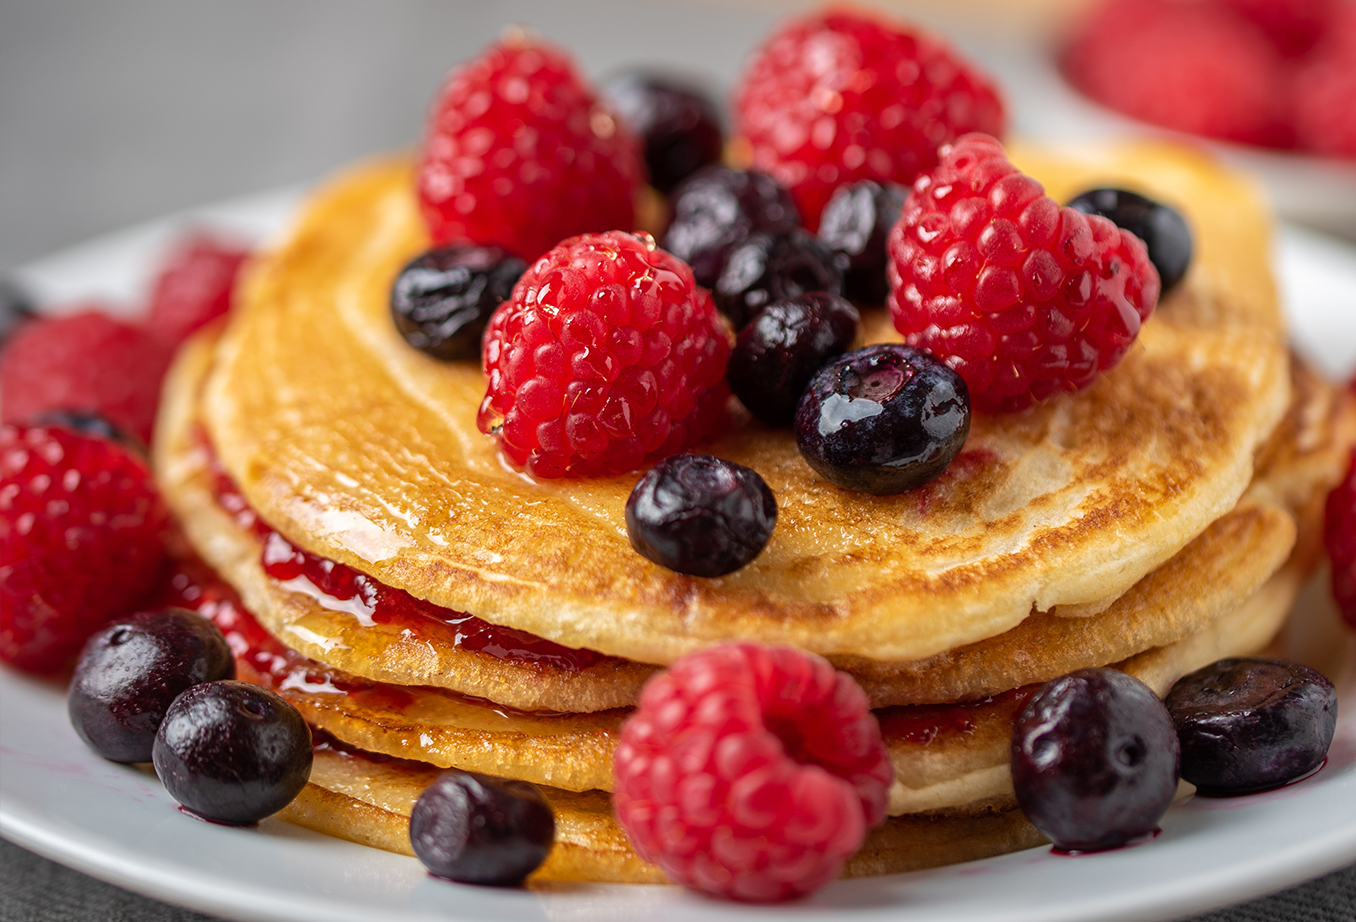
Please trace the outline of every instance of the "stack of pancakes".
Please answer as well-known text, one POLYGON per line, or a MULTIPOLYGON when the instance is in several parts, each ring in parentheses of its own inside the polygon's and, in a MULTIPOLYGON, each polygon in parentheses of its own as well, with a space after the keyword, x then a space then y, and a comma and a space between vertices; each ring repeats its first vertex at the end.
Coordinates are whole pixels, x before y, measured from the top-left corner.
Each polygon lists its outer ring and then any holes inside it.
MULTIPOLYGON (((1010 417, 976 417, 963 452, 935 483, 885 498, 843 491, 820 478, 800 459, 791 431, 768 429, 736 411, 727 435, 704 450, 755 468, 776 494, 780 516, 768 548, 747 568, 707 580, 663 570, 630 549, 623 505, 637 476, 538 482, 508 465, 474 423, 485 382, 476 363, 440 363, 407 346, 389 320, 388 291, 401 266, 430 245, 415 202, 410 163, 393 159, 356 168, 313 196, 287 241, 252 266, 226 331, 199 338, 184 351, 168 383, 156 448, 159 478, 195 552, 231 586, 268 633, 240 658, 243 676, 277 688, 323 733, 311 784, 284 815, 322 831, 406 853, 409 808, 440 767, 454 766, 539 783, 557 811, 557 844, 539 876, 593 880, 663 880, 659 871, 636 856, 610 815, 611 757, 620 725, 648 675, 685 653, 730 639, 792 644, 824 655, 857 679, 874 703, 896 767, 889 818, 846 868, 852 876, 918 868, 1010 851, 1042 841, 1016 808, 1008 766, 1012 719, 1038 684, 1080 667, 1114 665, 1164 693, 1178 677, 1222 656, 1260 651, 1274 635, 1321 553, 1321 506, 1356 435, 1356 411, 1347 397, 1290 356, 1269 267, 1269 221, 1252 188, 1195 152, 1149 144, 1060 156, 1014 149, 1014 161, 1060 201, 1104 184, 1139 190, 1182 210, 1195 232, 1196 257, 1184 283, 1164 299, 1123 362, 1089 390, 1010 417), (280 554, 339 575, 362 590, 341 594, 314 577, 276 575, 280 554)), ((865 312, 867 342, 898 339, 883 312, 865 312)))

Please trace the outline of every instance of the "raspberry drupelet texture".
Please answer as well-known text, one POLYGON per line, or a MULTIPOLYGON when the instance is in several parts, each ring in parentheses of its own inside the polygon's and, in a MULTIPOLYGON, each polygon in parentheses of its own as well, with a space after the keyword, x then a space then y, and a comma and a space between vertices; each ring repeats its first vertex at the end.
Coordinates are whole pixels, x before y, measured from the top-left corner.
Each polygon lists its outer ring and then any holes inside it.
POLYGON ((884 820, 894 772, 876 720, 860 687, 821 658, 792 648, 739 643, 715 647, 686 656, 646 684, 637 709, 623 727, 614 759, 616 817, 639 854, 659 865, 675 881, 696 890, 737 900, 767 902, 794 898, 816 890, 837 876, 845 860, 860 847, 868 830, 884 820))
POLYGON ((855 12, 833 11, 794 21, 780 30, 755 54, 737 97, 738 132, 752 145, 753 167, 768 173, 792 190, 807 228, 815 231, 823 208, 838 186, 865 179, 908 186, 919 173, 934 167, 938 146, 972 130, 1001 135, 1005 121, 1003 106, 992 83, 942 41, 925 33, 855 12))
POLYGON ((1356 631, 1356 452, 1353 452, 1345 478, 1327 498, 1325 521, 1325 540, 1331 564, 1331 580, 1333 593, 1345 622, 1356 631))
POLYGON ((596 99, 563 51, 518 36, 493 46, 451 74, 435 104, 417 173, 418 198, 432 237, 437 245, 458 241, 500 246, 530 261, 565 238, 582 233, 634 227, 634 196, 644 174, 639 143, 596 99))
POLYGON ((144 461, 118 444, 63 428, 0 426, 0 659, 26 671, 55 673, 71 663, 87 637, 113 617, 130 613, 152 588, 165 560, 161 533, 169 520, 144 461))
POLYGON ((1161 284, 1142 241, 1105 219, 1058 206, 1035 180, 1017 171, 996 139, 976 133, 942 149, 942 163, 916 181, 900 220, 889 235, 890 306, 895 326, 909 343, 939 356, 966 380, 975 410, 992 413, 1017 411, 1059 393, 1081 390, 1119 362, 1156 306, 1161 284))
POLYGON ((688 266, 655 245, 651 237, 614 231, 567 239, 536 261, 522 276, 509 299, 492 315, 483 344, 483 367, 489 382, 477 419, 480 430, 496 436, 507 458, 539 477, 594 476, 633 470, 646 461, 679 451, 711 435, 722 423, 729 391, 725 381, 730 339, 707 290, 697 287, 688 266))

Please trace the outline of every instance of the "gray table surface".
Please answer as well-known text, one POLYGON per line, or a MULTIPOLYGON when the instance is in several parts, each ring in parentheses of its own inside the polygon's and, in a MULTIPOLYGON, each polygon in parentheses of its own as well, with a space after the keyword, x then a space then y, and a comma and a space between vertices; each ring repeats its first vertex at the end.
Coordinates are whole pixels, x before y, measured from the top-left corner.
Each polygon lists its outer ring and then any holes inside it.
MULTIPOLYGON (((722 94, 734 84, 747 52, 789 11, 809 4, 691 0, 505 0, 501 2, 414 0, 237 0, 229 5, 146 0, 99 3, 74 0, 0 0, 0 272, 90 236, 169 212, 272 187, 307 182, 367 153, 416 144, 429 100, 446 68, 491 41, 506 23, 523 23, 573 51, 593 78, 636 62, 693 74, 722 94)), ((141 897, 53 863, 7 842, 0 842, 0 919, 15 922, 144 920, 187 922, 208 917, 141 897)), ((1349 869, 1250 904, 1199 917, 1210 922, 1355 922, 1356 868, 1349 869)), ((916 0, 912 15, 946 29, 977 55, 1008 41, 1039 41, 1041 31, 1007 15, 988 15, 976 5, 916 0)), ((1022 129, 1024 109, 1039 100, 1013 100, 1017 129, 1022 129)))

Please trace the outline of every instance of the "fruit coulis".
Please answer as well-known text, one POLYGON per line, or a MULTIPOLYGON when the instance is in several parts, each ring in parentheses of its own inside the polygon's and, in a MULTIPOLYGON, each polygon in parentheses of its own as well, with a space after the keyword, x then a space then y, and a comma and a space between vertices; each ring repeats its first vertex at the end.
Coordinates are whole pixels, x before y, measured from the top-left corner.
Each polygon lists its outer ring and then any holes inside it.
POLYGON ((611 659, 598 651, 566 647, 526 632, 489 623, 472 615, 438 606, 383 583, 346 565, 303 550, 266 524, 256 513, 213 455, 211 462, 214 494, 219 505, 264 542, 260 561, 266 573, 286 589, 308 595, 326 609, 350 613, 363 625, 392 624, 410 630, 422 639, 503 660, 579 672, 611 659))

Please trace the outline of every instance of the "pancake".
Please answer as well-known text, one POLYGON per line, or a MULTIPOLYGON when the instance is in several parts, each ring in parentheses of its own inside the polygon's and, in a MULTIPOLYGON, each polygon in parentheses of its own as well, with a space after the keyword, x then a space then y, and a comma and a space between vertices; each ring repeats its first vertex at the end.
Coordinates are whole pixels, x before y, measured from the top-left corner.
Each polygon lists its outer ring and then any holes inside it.
MULTIPOLYGON (((408 839, 409 814, 419 793, 438 776, 439 769, 405 760, 375 760, 361 753, 324 747, 317 750, 310 784, 278 816, 306 828, 401 854, 414 855, 408 839)), ((891 818, 870 833, 861 849, 845 865, 843 877, 858 877, 925 869, 1039 846, 1046 841, 1017 809, 891 818)), ((528 880, 529 887, 551 881, 580 881, 640 883, 668 883, 661 870, 637 856, 613 818, 609 798, 599 792, 574 793, 547 788, 542 790, 555 813, 557 838, 545 862, 528 880)))
MULTIPOLYGON (((1059 197, 1106 174, 1108 161, 1139 187, 1181 206, 1197 232, 1198 256, 1184 284, 1163 302, 1122 364, 1089 389, 1016 416, 975 419, 965 451, 944 475, 927 487, 889 498, 849 493, 822 481, 802 462, 789 432, 768 430, 741 416, 709 451, 759 470, 779 499, 779 521, 769 546, 752 565, 721 579, 696 579, 662 569, 634 553, 626 538, 622 508, 637 475, 586 481, 537 482, 508 467, 473 422, 484 382, 475 364, 438 363, 405 345, 389 321, 386 295, 399 266, 429 245, 414 202, 408 162, 383 161, 353 170, 316 194, 287 243, 254 264, 244 282, 231 324, 214 353, 201 403, 201 422, 226 472, 259 515, 295 545, 435 604, 554 641, 638 662, 663 664, 688 651, 732 638, 791 643, 812 651, 888 661, 920 660, 1009 631, 1033 613, 1063 606, 1105 607, 1234 508, 1252 478, 1254 454, 1288 406, 1288 378, 1283 329, 1267 265, 1268 222, 1252 188, 1201 155, 1167 146, 1139 145, 1109 154, 1102 164, 1015 153, 1059 197)), ((895 338, 878 317, 867 339, 895 338)))
MULTIPOLYGON (((1293 364, 1291 408, 1260 454, 1258 475, 1240 502, 1176 555, 1102 610, 1074 618, 1065 607, 1034 615, 1004 634, 921 661, 890 664, 858 657, 834 657, 835 664, 854 675, 876 707, 977 699, 1048 680, 1078 668, 1118 662, 1147 649, 1172 643, 1242 603, 1281 566, 1295 542, 1294 516, 1323 499, 1356 435, 1356 411, 1350 398, 1297 361, 1293 364)), ((161 484, 200 554, 241 593, 247 606, 278 640, 319 662, 376 682, 441 687, 522 710, 589 712, 631 705, 652 668, 614 658, 578 670, 489 656, 460 648, 453 630, 439 624, 374 623, 274 581, 260 566, 261 539, 232 519, 212 491, 209 452, 194 435, 198 391, 211 361, 212 343, 206 338, 187 347, 173 371, 157 449, 161 484)))
MULTIPOLYGON (((1008 764, 1013 719, 1028 696, 1017 695, 968 711, 968 731, 922 741, 893 738, 889 743, 897 774, 887 821, 869 834, 860 851, 846 865, 843 876, 854 877, 922 869, 1020 850, 1045 842, 1016 807, 1008 764)), ((440 768, 424 763, 370 755, 342 745, 318 750, 310 783, 279 816, 307 828, 399 853, 413 854, 408 841, 408 817, 418 794, 437 777, 440 768)), ((627 882, 664 882, 664 875, 636 855, 612 817, 609 797, 601 791, 574 792, 543 788, 556 816, 557 837, 551 854, 533 879, 627 882)), ((1147 652, 1117 667, 1144 680, 1162 696, 1181 675, 1224 656, 1248 654, 1262 649, 1281 625, 1302 582, 1303 562, 1294 560, 1247 603, 1206 630, 1166 648, 1147 652)), ((897 715, 885 713, 881 720, 886 732, 897 715)))

